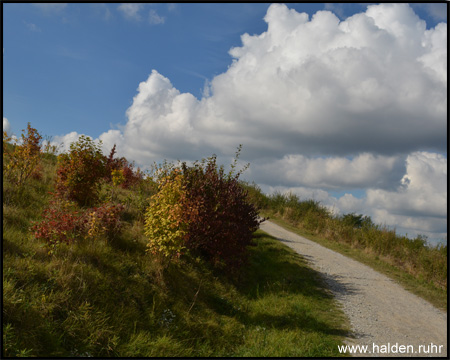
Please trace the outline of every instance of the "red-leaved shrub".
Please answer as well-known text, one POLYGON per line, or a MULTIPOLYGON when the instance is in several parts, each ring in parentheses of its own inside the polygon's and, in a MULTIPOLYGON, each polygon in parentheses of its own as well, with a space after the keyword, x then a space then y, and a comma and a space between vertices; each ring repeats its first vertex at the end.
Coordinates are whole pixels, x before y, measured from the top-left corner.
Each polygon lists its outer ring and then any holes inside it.
POLYGON ((196 163, 192 168, 183 163, 182 168, 187 193, 186 210, 186 215, 190 217, 189 222, 189 230, 186 242, 186 247, 191 250, 197 251, 214 264, 222 264, 232 269, 236 269, 242 266, 247 260, 247 246, 251 244, 253 232, 257 230, 259 226, 258 214, 256 208, 247 199, 247 193, 238 180, 240 173, 234 175, 225 173, 223 167, 218 168, 216 162, 216 156, 211 156, 206 163, 196 163))
POLYGON ((106 235, 107 238, 110 238, 120 231, 121 225, 120 216, 124 209, 124 206, 121 204, 103 204, 102 206, 89 209, 85 212, 88 219, 87 224, 88 229, 87 232, 88 236, 92 238, 96 238, 100 236, 106 235))
POLYGON ((114 171, 121 171, 123 177, 123 181, 119 184, 122 188, 127 189, 134 185, 138 183, 143 179, 143 175, 139 168, 136 170, 133 169, 134 167, 133 163, 129 163, 125 157, 118 158, 114 158, 116 151, 116 145, 114 145, 110 152, 109 156, 105 158, 105 180, 109 182, 113 182, 113 175, 114 171))
POLYGON ((218 168, 215 155, 189 166, 184 162, 176 168, 173 164, 167 164, 156 171, 159 184, 159 193, 152 197, 151 204, 146 213, 146 233, 149 238, 149 247, 154 251, 158 250, 166 256, 178 256, 180 252, 185 252, 199 254, 215 265, 225 266, 232 271, 237 270, 246 262, 248 254, 247 246, 251 244, 253 232, 259 227, 260 222, 256 207, 248 201, 247 193, 239 181, 240 172, 233 174, 235 163, 230 173, 226 174, 223 167, 218 168), (181 229, 174 227, 182 224, 181 229))
POLYGON ((86 235, 86 226, 87 220, 83 213, 77 210, 75 203, 56 197, 54 197, 50 202, 50 206, 42 212, 42 220, 33 224, 31 229, 34 233, 34 237, 45 241, 50 249, 49 253, 53 253, 60 243, 70 243, 86 235))
POLYGON ((81 206, 94 204, 98 197, 100 181, 104 176, 105 172, 105 158, 102 153, 99 145, 95 144, 91 138, 85 136, 81 136, 78 141, 71 144, 69 153, 64 153, 58 156, 58 162, 56 188, 58 196, 77 202, 81 206))
POLYGON ((76 203, 54 196, 50 203, 49 207, 45 209, 42 215, 42 220, 34 223, 31 228, 35 238, 45 241, 50 250, 49 253, 53 253, 57 248, 60 243, 71 243, 86 238, 95 239, 104 238, 109 239, 121 230, 121 225, 120 216, 124 208, 123 204, 104 204, 99 207, 84 209, 79 208, 76 203))

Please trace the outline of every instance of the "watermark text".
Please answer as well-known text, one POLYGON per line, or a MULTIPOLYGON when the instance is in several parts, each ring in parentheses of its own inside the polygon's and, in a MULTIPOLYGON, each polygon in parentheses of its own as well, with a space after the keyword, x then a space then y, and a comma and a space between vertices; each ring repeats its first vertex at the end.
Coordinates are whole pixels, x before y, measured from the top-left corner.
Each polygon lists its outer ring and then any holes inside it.
POLYGON ((444 349, 444 345, 439 345, 434 343, 423 345, 418 345, 416 348, 412 345, 406 345, 397 343, 377 344, 373 343, 372 346, 368 345, 346 345, 338 346, 339 353, 358 354, 439 354, 443 353, 444 349))

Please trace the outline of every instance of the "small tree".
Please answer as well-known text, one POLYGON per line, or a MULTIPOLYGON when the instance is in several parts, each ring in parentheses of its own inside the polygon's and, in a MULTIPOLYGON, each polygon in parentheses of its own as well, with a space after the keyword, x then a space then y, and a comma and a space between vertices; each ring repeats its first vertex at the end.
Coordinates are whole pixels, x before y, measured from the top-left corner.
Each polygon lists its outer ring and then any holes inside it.
POLYGON ((65 153, 58 156, 57 180, 56 187, 58 195, 77 202, 81 206, 93 204, 97 200, 100 183, 105 174, 105 159, 100 148, 101 143, 98 145, 93 142, 91 138, 82 135, 77 142, 71 143, 69 154, 65 153))
POLYGON ((17 186, 21 186, 32 174, 36 172, 40 163, 40 154, 42 137, 35 128, 31 127, 30 123, 27 124, 27 135, 24 134, 25 130, 22 130, 21 136, 22 140, 21 144, 16 144, 12 149, 7 145, 12 139, 5 130, 3 133, 3 169, 5 177, 10 181, 17 186))

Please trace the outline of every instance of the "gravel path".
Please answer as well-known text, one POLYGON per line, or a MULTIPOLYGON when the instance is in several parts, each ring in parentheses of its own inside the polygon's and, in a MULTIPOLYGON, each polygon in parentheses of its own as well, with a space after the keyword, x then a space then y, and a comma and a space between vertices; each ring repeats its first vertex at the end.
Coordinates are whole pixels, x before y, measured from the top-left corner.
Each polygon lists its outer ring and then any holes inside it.
POLYGON ((312 268, 321 273, 350 320, 353 335, 346 340, 347 345, 368 345, 367 353, 353 354, 359 356, 383 357, 388 356, 420 356, 447 357, 447 314, 435 308, 428 302, 405 290, 392 280, 367 266, 324 247, 314 242, 293 233, 267 220, 260 225, 262 230, 277 238, 303 256, 310 264, 312 268))

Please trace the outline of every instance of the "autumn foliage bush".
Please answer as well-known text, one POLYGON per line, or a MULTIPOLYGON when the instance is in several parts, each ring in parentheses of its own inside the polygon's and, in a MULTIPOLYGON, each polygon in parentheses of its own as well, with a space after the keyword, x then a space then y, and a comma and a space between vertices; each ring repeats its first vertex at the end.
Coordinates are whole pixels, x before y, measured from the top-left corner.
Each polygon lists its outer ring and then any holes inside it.
POLYGON ((160 184, 159 192, 152 197, 150 205, 146 213, 146 234, 149 238, 149 249, 154 252, 160 252, 169 257, 174 257, 186 252, 200 255, 215 265, 227 266, 231 270, 239 269, 247 260, 247 246, 251 244, 252 234, 259 226, 258 214, 254 205, 247 201, 247 192, 239 182, 240 172, 233 174, 236 162, 229 173, 225 173, 223 166, 217 167, 216 155, 199 162, 195 162, 193 166, 187 166, 186 162, 178 166, 163 170, 159 169, 160 176, 158 180, 160 184))
POLYGON ((13 140, 11 136, 10 137, 5 130, 3 133, 3 173, 7 180, 8 180, 17 186, 21 186, 31 176, 39 179, 42 168, 39 167, 40 162, 40 153, 42 144, 41 143, 42 137, 36 129, 31 127, 30 123, 27 124, 27 132, 25 136, 25 130, 22 130, 21 139, 20 143, 16 141, 15 147, 9 147, 7 144, 13 140))
POLYGON ((135 171, 133 168, 133 164, 129 163, 125 157, 118 158, 114 158, 116 145, 114 145, 108 157, 104 156, 100 148, 101 144, 97 144, 90 138, 85 136, 81 136, 78 141, 71 144, 69 153, 64 153, 58 156, 57 183, 56 187, 58 196, 66 198, 77 202, 81 206, 92 205, 98 200, 98 193, 102 180, 111 183, 115 186, 120 186, 123 188, 128 188, 136 184, 142 180, 143 176, 139 169, 135 171))
POLYGON ((115 158, 114 156, 116 152, 116 145, 114 145, 110 152, 109 156, 106 158, 105 156, 105 179, 107 182, 111 182, 115 185, 118 185, 125 189, 127 189, 134 185, 138 183, 143 180, 143 175, 139 168, 136 170, 134 170, 134 165, 128 161, 125 157, 115 158))
POLYGON ((187 209, 196 209, 188 211, 189 223, 189 232, 186 242, 186 248, 199 253, 214 264, 222 264, 234 269, 241 267, 247 261, 247 246, 251 244, 253 232, 259 227, 258 213, 254 205, 247 200, 247 192, 239 182, 240 172, 234 175, 230 173, 225 173, 223 166, 218 167, 216 157, 212 156, 201 163, 196 163, 191 168, 183 163, 182 168, 186 185, 187 197, 187 209))
POLYGON ((106 203, 100 204, 96 207, 91 207, 99 202, 99 190, 104 182, 111 182, 113 186, 130 186, 142 180, 142 174, 138 171, 134 171, 132 165, 124 158, 114 159, 115 149, 115 144, 109 157, 105 157, 101 150, 101 143, 97 144, 89 137, 81 136, 78 141, 71 144, 69 152, 60 154, 57 159, 56 190, 50 202, 50 206, 43 211, 41 221, 35 223, 32 227, 35 238, 44 240, 50 248, 50 252, 54 251, 60 243, 70 243, 76 240, 85 238, 94 239, 102 238, 110 239, 121 230, 121 222, 120 218, 124 208, 123 204, 106 203))
POLYGON ((98 144, 95 144, 91 138, 82 135, 77 142, 71 143, 69 153, 64 153, 58 156, 58 162, 56 188, 58 196, 77 202, 81 206, 92 204, 97 200, 100 181, 105 176, 105 158, 98 144))
POLYGON ((88 209, 85 213, 88 219, 86 223, 87 227, 87 233, 88 237, 93 238, 98 238, 104 236, 106 236, 107 239, 112 237, 120 231, 122 225, 120 220, 120 216, 124 209, 124 206, 121 204, 114 204, 110 203, 108 204, 104 204, 98 207, 88 209))
POLYGON ((113 236, 120 230, 121 226, 120 216, 123 210, 123 205, 119 204, 103 204, 102 206, 85 209, 80 209, 75 202, 64 199, 53 197, 48 208, 43 211, 42 219, 34 223, 31 228, 35 238, 45 241, 49 249, 49 254, 55 252, 61 243, 69 244, 85 238, 96 239, 103 237, 109 238, 113 236))
POLYGON ((186 250, 185 244, 188 233, 188 219, 186 216, 187 205, 186 200, 187 199, 183 176, 179 171, 175 170, 171 173, 161 178, 158 185, 158 192, 151 197, 149 206, 146 211, 145 218, 145 235, 149 238, 148 249, 153 254, 160 254, 164 257, 169 258, 179 258, 186 250))
POLYGON ((67 200, 55 197, 53 197, 48 208, 45 209, 42 214, 42 219, 32 225, 31 229, 36 239, 44 240, 49 248, 49 254, 55 251, 60 243, 71 243, 78 239, 82 238, 86 233, 86 226, 87 220, 82 212, 77 210, 76 204, 67 200))

